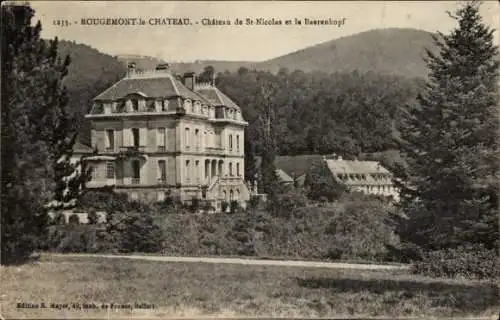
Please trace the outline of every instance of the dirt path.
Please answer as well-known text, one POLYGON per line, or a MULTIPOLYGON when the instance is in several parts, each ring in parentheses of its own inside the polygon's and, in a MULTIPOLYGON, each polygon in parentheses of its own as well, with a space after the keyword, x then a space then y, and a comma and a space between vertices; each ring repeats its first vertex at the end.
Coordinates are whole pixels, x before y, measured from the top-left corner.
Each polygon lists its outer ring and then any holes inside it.
POLYGON ((390 265, 368 264, 329 262, 307 261, 283 260, 273 260, 253 259, 231 258, 205 257, 187 257, 165 256, 133 255, 118 255, 96 254, 47 254, 46 257, 54 256, 65 257, 86 257, 115 258, 156 261, 171 262, 213 263, 218 264, 240 264, 249 265, 272 266, 297 267, 314 268, 347 269, 370 270, 408 270, 410 266, 404 265, 390 265))

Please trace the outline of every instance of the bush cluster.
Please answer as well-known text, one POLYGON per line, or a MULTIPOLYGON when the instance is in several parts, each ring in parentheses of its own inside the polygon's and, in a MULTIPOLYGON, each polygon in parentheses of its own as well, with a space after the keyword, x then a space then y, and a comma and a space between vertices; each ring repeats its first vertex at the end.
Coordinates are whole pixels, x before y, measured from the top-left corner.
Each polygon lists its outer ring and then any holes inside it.
POLYGON ((398 241, 389 222, 389 212, 393 209, 379 199, 353 197, 346 195, 336 203, 319 206, 311 205, 302 193, 291 193, 286 195, 278 195, 274 201, 274 211, 253 210, 219 213, 212 215, 188 215, 174 214, 162 216, 159 224, 163 227, 166 238, 164 252, 171 255, 242 255, 307 259, 349 259, 381 261, 389 259, 388 245, 398 246, 398 241))
MULTIPOLYGON (((124 253, 135 252, 160 252, 163 245, 163 231, 152 218, 157 214, 157 208, 135 201, 129 201, 126 195, 114 193, 108 189, 98 191, 88 191, 81 198, 79 202, 79 209, 88 212, 89 224, 80 224, 78 218, 75 214, 69 217, 69 223, 65 224, 62 214, 55 217, 49 227, 43 249, 59 252, 120 252, 124 253), (99 223, 95 210, 103 211, 107 213, 106 223, 99 223)), ((159 204, 159 208, 167 206, 164 204, 159 204)))
POLYGON ((487 249, 484 246, 471 244, 472 245, 463 246, 441 250, 432 251, 424 254, 421 261, 414 262, 412 266, 413 272, 435 277, 455 277, 476 278, 481 279, 498 277, 500 274, 500 268, 498 264, 498 255, 495 250, 487 249))

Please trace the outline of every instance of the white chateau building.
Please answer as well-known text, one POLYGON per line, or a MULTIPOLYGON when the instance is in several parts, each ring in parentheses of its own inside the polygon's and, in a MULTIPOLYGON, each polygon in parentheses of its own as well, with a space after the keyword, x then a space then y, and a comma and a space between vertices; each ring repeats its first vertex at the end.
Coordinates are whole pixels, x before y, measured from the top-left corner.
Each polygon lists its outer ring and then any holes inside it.
POLYGON ((88 189, 112 185, 117 192, 125 192, 133 199, 148 201, 161 201, 168 197, 176 198, 188 203, 194 198, 207 201, 218 211, 222 202, 235 200, 244 205, 251 195, 244 181, 244 128, 249 124, 243 119, 240 107, 211 83, 197 83, 193 73, 186 73, 181 80, 171 73, 167 65, 160 65, 154 70, 146 72, 137 72, 132 64, 126 76, 96 97, 90 113, 85 116, 91 123, 91 146, 96 152, 84 158, 93 169, 92 179, 87 185, 88 189))

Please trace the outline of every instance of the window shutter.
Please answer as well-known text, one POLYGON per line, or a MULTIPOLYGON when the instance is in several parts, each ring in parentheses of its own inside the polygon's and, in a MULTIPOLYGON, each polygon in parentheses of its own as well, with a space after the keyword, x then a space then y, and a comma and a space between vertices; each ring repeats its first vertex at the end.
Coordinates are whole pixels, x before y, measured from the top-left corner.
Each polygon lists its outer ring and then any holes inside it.
POLYGON ((117 146, 118 144, 119 146, 119 136, 120 132, 118 130, 114 130, 114 138, 115 150, 117 146))
POLYGON ((110 147, 110 143, 109 130, 105 130, 104 132, 104 136, 105 148, 109 148, 110 147))
POLYGON ((140 140, 139 142, 140 146, 146 146, 147 144, 147 132, 148 134, 147 128, 140 128, 139 132, 140 138, 139 136, 140 140))
POLYGON ((128 147, 132 145, 132 134, 131 129, 128 128, 123 130, 124 146, 128 147))

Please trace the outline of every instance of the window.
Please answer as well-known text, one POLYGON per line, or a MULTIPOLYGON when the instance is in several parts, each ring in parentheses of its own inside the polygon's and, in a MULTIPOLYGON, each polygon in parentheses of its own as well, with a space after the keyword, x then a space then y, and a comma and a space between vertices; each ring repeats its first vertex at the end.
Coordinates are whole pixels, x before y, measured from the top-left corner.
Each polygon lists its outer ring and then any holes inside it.
POLYGON ((240 150, 240 146, 239 135, 236 135, 236 148, 239 153, 240 150))
POLYGON ((133 144, 134 147, 139 147, 140 142, 140 138, 139 129, 137 128, 132 128, 133 144))
POLYGON ((234 193, 232 189, 230 191, 230 201, 233 201, 234 195, 234 193))
POLYGON ((198 147, 199 149, 200 145, 199 130, 197 129, 195 129, 195 143, 197 149, 198 147))
POLYGON ((233 169, 232 162, 230 162, 229 165, 229 172, 230 176, 233 176, 233 169))
POLYGON ((230 133, 229 138, 229 149, 232 150, 233 148, 233 143, 232 136, 230 133))
POLYGON ((106 161, 106 178, 109 179, 114 179, 115 177, 115 163, 112 161, 106 161))
POLYGON ((139 160, 136 160, 132 161, 132 183, 135 184, 139 184, 140 182, 140 164, 139 160))
POLYGON ((239 176, 240 176, 240 164, 238 163, 236 163, 236 175, 239 176))
POLYGON ((99 178, 99 173, 98 166, 92 166, 91 164, 90 168, 91 172, 91 180, 98 180, 99 178))
POLYGON ((138 112, 139 108, 139 105, 138 100, 134 99, 133 101, 132 99, 132 109, 134 112, 138 112))
POLYGON ((159 177, 159 181, 163 183, 165 183, 167 178, 166 175, 166 161, 164 160, 160 160, 158 161, 159 177))
POLYGON ((164 101, 163 99, 162 111, 167 111, 169 102, 166 98, 164 101))
POLYGON ((200 180, 199 175, 199 162, 197 159, 195 162, 195 169, 194 171, 197 178, 196 180, 198 181, 200 180))
POLYGON ((106 145, 106 150, 109 151, 113 151, 114 149, 114 130, 110 129, 108 130, 106 130, 106 137, 105 141, 106 145))
POLYGON ((190 133, 190 129, 186 127, 185 130, 185 143, 186 147, 189 147, 190 141, 189 137, 190 133))
POLYGON ((186 160, 185 173, 186 181, 189 181, 190 179, 190 170, 189 165, 190 167, 190 161, 188 160, 186 160))
POLYGON ((158 151, 165 151, 166 143, 166 132, 165 128, 158 128, 157 131, 157 141, 158 151))

